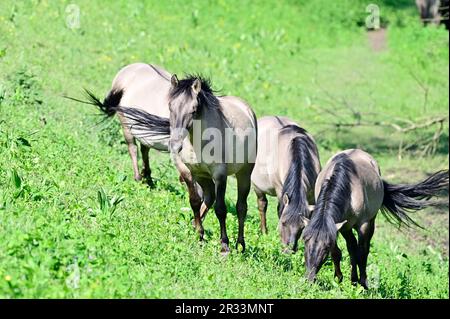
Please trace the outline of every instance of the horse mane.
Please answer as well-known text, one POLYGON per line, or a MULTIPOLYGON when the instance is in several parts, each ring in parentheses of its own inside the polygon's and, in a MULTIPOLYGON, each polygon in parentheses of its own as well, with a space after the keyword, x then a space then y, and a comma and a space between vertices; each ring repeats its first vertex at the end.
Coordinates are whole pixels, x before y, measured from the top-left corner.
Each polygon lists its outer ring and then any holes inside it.
POLYGON ((341 222, 346 208, 350 205, 351 197, 351 177, 357 175, 356 166, 346 153, 341 153, 332 160, 335 164, 333 171, 329 179, 325 180, 322 185, 315 206, 313 215, 308 225, 305 229, 303 236, 306 241, 312 239, 329 243, 334 242, 337 236, 336 227, 336 222, 341 222))
MULTIPOLYGON (((296 125, 286 125, 281 130, 281 134, 286 134, 293 131, 299 135, 292 139, 290 145, 290 149, 292 160, 285 181, 283 185, 282 194, 287 194, 289 198, 289 205, 293 208, 286 211, 285 219, 287 223, 294 224, 300 223, 301 219, 301 215, 309 218, 310 213, 308 207, 307 194, 307 190, 303 182, 305 177, 309 187, 316 181, 317 174, 314 169, 314 161, 311 152, 317 149, 313 140, 307 135, 307 131, 296 125)), ((279 207, 279 214, 280 216, 284 209, 284 201, 281 201, 279 207)))
POLYGON ((182 94, 188 94, 193 98, 192 86, 195 80, 200 80, 201 84, 201 90, 197 97, 200 106, 204 106, 208 108, 219 109, 220 105, 218 98, 214 95, 217 91, 212 88, 211 80, 210 79, 199 74, 189 74, 183 79, 178 81, 178 85, 170 90, 169 94, 169 98, 172 99, 182 94))

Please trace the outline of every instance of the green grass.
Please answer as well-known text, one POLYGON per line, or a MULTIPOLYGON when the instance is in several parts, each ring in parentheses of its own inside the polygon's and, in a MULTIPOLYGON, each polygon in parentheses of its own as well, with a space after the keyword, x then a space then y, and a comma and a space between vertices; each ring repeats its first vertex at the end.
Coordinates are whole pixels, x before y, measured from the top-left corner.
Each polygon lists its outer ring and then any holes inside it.
MULTIPOLYGON (((448 298, 448 207, 436 208, 415 214, 416 219, 427 227, 423 230, 398 230, 379 216, 369 261, 369 275, 373 288, 366 292, 349 284, 349 259, 342 240, 344 283, 334 282, 332 265, 329 261, 320 272, 317 285, 305 282, 302 248, 293 256, 282 255, 277 231, 276 202, 271 198, 268 215, 269 236, 259 235, 259 219, 254 196, 250 196, 246 232, 248 250, 244 255, 233 251, 226 259, 219 255, 219 225, 212 211, 205 221, 206 243, 200 244, 192 227, 188 198, 167 156, 151 151, 151 163, 158 186, 153 190, 133 181, 130 161, 116 121, 95 125, 100 119, 92 108, 63 99, 62 95, 81 96, 82 86, 102 95, 106 93, 115 74, 125 64, 142 61, 160 64, 172 72, 200 72, 210 76, 222 93, 240 96, 249 101, 258 116, 273 114, 287 115, 299 122, 317 138, 323 163, 337 150, 349 147, 360 147, 370 151, 379 161, 384 177, 393 182, 414 182, 434 171, 448 166, 448 123, 434 156, 421 157, 419 144, 398 159, 398 143, 402 138, 409 143, 434 134, 434 127, 403 136, 387 128, 363 127, 336 131, 327 124, 341 119, 318 112, 319 108, 339 107, 344 122, 355 120, 342 106, 343 100, 360 112, 363 119, 384 120, 399 117, 415 121, 432 116, 448 116, 449 83, 448 78, 448 33, 440 28, 423 28, 417 20, 415 8, 406 1, 392 5, 393 1, 380 1, 383 22, 387 23, 387 49, 381 52, 371 51, 365 30, 359 26, 366 16, 364 1, 283 1, 265 1, 257 5, 250 1, 231 1, 177 2, 170 5, 155 1, 75 1, 81 11, 80 29, 71 30, 65 25, 67 1, 6 1, 0 2, 0 298, 51 297, 182 298, 448 298), (430 92, 425 106, 423 90, 411 74, 421 80, 430 92)), ((235 180, 230 178, 228 229, 233 245, 237 234, 237 219, 234 212, 235 180)))

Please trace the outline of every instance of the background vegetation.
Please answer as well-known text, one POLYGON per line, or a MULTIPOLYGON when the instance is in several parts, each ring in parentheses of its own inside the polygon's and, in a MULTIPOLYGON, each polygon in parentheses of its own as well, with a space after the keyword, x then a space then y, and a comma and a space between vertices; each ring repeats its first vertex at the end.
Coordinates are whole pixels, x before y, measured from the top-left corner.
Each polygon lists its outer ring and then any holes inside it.
MULTIPOLYGON (((328 262, 320 274, 317 285, 309 285, 304 278, 303 248, 295 255, 282 255, 277 231, 276 202, 272 199, 269 205, 269 236, 261 236, 258 229, 259 219, 254 196, 250 197, 246 233, 248 251, 242 255, 234 251, 226 259, 219 255, 219 225, 212 212, 206 221, 206 242, 200 245, 193 229, 187 196, 167 156, 151 151, 151 162, 157 184, 154 190, 133 181, 131 164, 116 120, 100 124, 96 109, 61 98, 64 94, 80 97, 83 86, 101 95, 106 93, 115 74, 124 65, 138 61, 160 64, 173 73, 200 72, 211 77, 215 85, 222 93, 240 96, 248 100, 258 115, 287 115, 300 123, 314 135, 319 145, 323 164, 336 151, 351 147, 360 147, 371 152, 380 163, 384 177, 391 182, 414 182, 432 172, 448 166, 449 37, 445 28, 422 27, 413 0, 377 0, 385 30, 368 33, 364 26, 368 1, 357 0, 327 1, 172 1, 73 1, 80 9, 80 28, 69 28, 67 24, 69 1, 0 1, 0 298, 58 297, 173 298, 447 298, 449 286, 448 239, 448 206, 417 213, 416 218, 426 229, 399 230, 379 216, 369 261, 370 290, 366 292, 350 284, 349 258, 342 240, 344 283, 334 282, 332 265, 328 262), (407 128, 443 116, 443 128, 439 131, 439 123, 402 133, 394 127, 407 128)), ((231 239, 237 236, 237 221, 234 210, 235 182, 230 182, 228 227, 231 239)))

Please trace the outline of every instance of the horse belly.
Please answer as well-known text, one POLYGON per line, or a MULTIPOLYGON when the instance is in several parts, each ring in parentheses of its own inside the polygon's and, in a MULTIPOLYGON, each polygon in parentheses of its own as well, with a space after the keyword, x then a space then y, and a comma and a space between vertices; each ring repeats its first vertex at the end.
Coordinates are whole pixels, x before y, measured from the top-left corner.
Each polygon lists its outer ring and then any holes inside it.
POLYGON ((149 147, 158 151, 164 152, 168 152, 169 151, 168 144, 169 141, 168 138, 162 139, 160 139, 156 137, 157 138, 138 138, 139 142, 143 144, 148 147, 149 147))
POLYGON ((253 186, 263 193, 270 196, 277 196, 277 189, 276 187, 277 183, 275 182, 276 176, 269 174, 267 170, 265 169, 264 165, 258 165, 258 161, 251 175, 251 179, 253 186))
POLYGON ((232 164, 227 164, 227 176, 234 175, 243 169, 243 168, 248 166, 248 164, 230 163, 232 164))

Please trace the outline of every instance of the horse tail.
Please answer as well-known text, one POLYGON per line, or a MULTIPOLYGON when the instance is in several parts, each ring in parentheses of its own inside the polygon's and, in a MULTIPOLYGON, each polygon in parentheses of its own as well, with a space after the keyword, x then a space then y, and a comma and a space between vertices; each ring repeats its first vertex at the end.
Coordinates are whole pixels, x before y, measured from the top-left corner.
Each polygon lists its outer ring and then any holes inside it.
POLYGON ((170 124, 168 118, 160 117, 146 112, 140 109, 120 106, 120 102, 122 98, 124 91, 123 89, 114 90, 114 89, 109 92, 103 102, 90 91, 86 89, 85 90, 87 101, 80 100, 72 97, 64 96, 67 98, 79 102, 96 106, 107 118, 113 116, 118 112, 122 114, 125 120, 122 124, 128 127, 132 132, 133 136, 140 138, 148 138, 154 142, 168 139, 170 135, 170 124))
POLYGON ((131 130, 133 135, 138 138, 148 138, 156 140, 164 140, 170 138, 170 123, 168 118, 161 117, 136 108, 123 107, 119 107, 115 108, 116 111, 121 113, 125 119, 124 124, 131 130))
POLYGON ((437 196, 446 190, 448 191, 449 183, 449 170, 440 170, 419 183, 410 185, 404 184, 393 185, 383 180, 384 188, 384 197, 381 211, 385 215, 389 222, 398 224, 399 225, 404 224, 409 227, 413 225, 420 227, 417 223, 408 216, 409 212, 421 210, 427 207, 434 206, 439 204, 442 202, 428 201, 433 197, 437 196))
POLYGON ((116 89, 110 90, 102 103, 90 90, 85 89, 89 101, 93 105, 98 107, 98 109, 104 113, 106 117, 113 117, 116 113, 124 92, 123 89, 115 90, 116 89))
POLYGON ((67 98, 79 102, 96 106, 106 117, 111 117, 115 115, 119 106, 121 100, 123 96, 124 90, 122 89, 112 89, 107 95, 103 102, 90 91, 88 89, 84 89, 86 95, 87 101, 80 100, 72 97, 64 96, 67 98))

